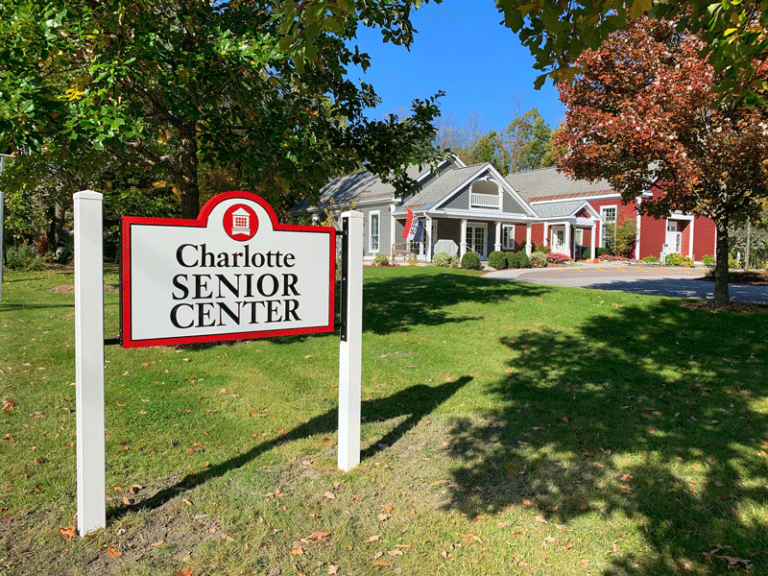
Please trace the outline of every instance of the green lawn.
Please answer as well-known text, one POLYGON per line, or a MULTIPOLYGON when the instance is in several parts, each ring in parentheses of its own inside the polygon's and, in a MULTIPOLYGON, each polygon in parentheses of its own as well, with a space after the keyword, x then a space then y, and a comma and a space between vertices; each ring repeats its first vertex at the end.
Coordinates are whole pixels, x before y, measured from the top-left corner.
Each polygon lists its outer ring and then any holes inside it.
MULTIPOLYGON (((0 312, 0 574, 261 575, 293 574, 608 575, 726 574, 752 566, 754 574, 768 574, 768 312, 741 314, 692 309, 673 299, 490 281, 466 271, 419 267, 365 269, 363 360, 363 461, 347 475, 336 470, 338 335, 296 337, 222 345, 124 350, 112 345, 106 349, 106 426, 108 527, 87 538, 67 538, 76 514, 74 304, 72 271, 6 272, 0 312)), ((107 337, 117 335, 118 297, 114 290, 105 293, 107 337)), ((107 274, 107 284, 117 285, 116 274, 107 274)))

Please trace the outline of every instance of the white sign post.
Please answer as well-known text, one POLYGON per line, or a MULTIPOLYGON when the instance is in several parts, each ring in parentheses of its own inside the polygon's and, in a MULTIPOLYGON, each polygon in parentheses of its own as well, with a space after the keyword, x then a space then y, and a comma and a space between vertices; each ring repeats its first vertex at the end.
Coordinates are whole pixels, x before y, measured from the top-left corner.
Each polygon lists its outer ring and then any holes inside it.
POLYGON ((76 338, 76 399, 77 507, 78 531, 81 537, 94 530, 106 526, 105 475, 105 415, 104 392, 104 339, 102 195, 92 191, 82 191, 74 194, 75 328, 76 338))
POLYGON ((341 214, 343 229, 345 233, 342 256, 342 330, 340 346, 339 391, 338 468, 344 471, 349 471, 360 463, 361 382, 362 316, 362 296, 363 214, 358 211, 348 211, 341 214))

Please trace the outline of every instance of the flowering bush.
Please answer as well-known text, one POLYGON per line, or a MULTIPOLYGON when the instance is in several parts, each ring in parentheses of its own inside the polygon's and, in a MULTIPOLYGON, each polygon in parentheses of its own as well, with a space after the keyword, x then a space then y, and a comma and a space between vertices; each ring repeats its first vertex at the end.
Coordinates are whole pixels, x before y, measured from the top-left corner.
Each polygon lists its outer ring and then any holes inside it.
POLYGON ((570 262, 571 260, 566 254, 560 253, 551 252, 545 255, 548 263, 553 264, 560 264, 566 262, 570 262))
POLYGON ((634 261, 627 257, 610 254, 604 254, 599 256, 598 260, 601 262, 629 262, 634 261))

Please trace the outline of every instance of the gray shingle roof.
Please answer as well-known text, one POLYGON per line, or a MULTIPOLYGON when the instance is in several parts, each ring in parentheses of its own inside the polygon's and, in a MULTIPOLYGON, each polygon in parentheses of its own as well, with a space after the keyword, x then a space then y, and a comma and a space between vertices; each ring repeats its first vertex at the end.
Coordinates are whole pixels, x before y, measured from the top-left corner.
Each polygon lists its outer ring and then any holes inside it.
MULTIPOLYGON (((378 200, 385 201, 394 199, 395 188, 390 184, 382 182, 378 176, 367 171, 363 171, 340 177, 332 181, 320 190, 320 203, 316 206, 321 209, 328 208, 332 205, 339 207, 347 206, 353 201, 359 203, 378 200)), ((421 168, 414 164, 407 169, 407 174, 413 179, 417 179, 431 170, 428 165, 421 168)), ((305 200, 291 210, 298 211, 307 211, 312 205, 305 200)))
POLYGON ((571 215, 587 202, 580 200, 575 200, 573 201, 539 204, 532 204, 532 207, 540 218, 548 218, 567 217, 571 215))
POLYGON ((586 180, 574 180, 553 167, 509 174, 506 178, 507 182, 528 202, 548 198, 563 197, 580 197, 613 193, 611 185, 605 180, 590 182, 586 180))
POLYGON ((453 166, 442 173, 427 184, 424 189, 406 201, 395 213, 404 213, 408 207, 412 210, 429 210, 442 200, 450 193, 462 184, 487 168, 488 164, 484 163, 463 167, 459 167, 453 166))

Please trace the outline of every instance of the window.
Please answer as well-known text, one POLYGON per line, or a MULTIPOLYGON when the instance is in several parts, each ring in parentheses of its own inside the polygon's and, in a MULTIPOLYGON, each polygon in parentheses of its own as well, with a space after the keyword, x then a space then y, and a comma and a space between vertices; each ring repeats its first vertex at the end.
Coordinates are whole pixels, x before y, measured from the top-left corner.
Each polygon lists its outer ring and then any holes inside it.
POLYGON ((370 212, 369 217, 369 252, 374 253, 379 253, 380 237, 380 214, 379 210, 374 212, 370 212))
POLYGON ((601 247, 612 247, 614 238, 608 233, 609 225, 611 224, 615 224, 617 217, 617 206, 603 206, 600 213, 603 221, 601 227, 601 247))
POLYGON ((515 225, 502 225, 502 248, 512 250, 515 248, 515 225))
POLYGON ((575 245, 579 246, 583 245, 583 229, 575 229, 574 234, 575 245))

